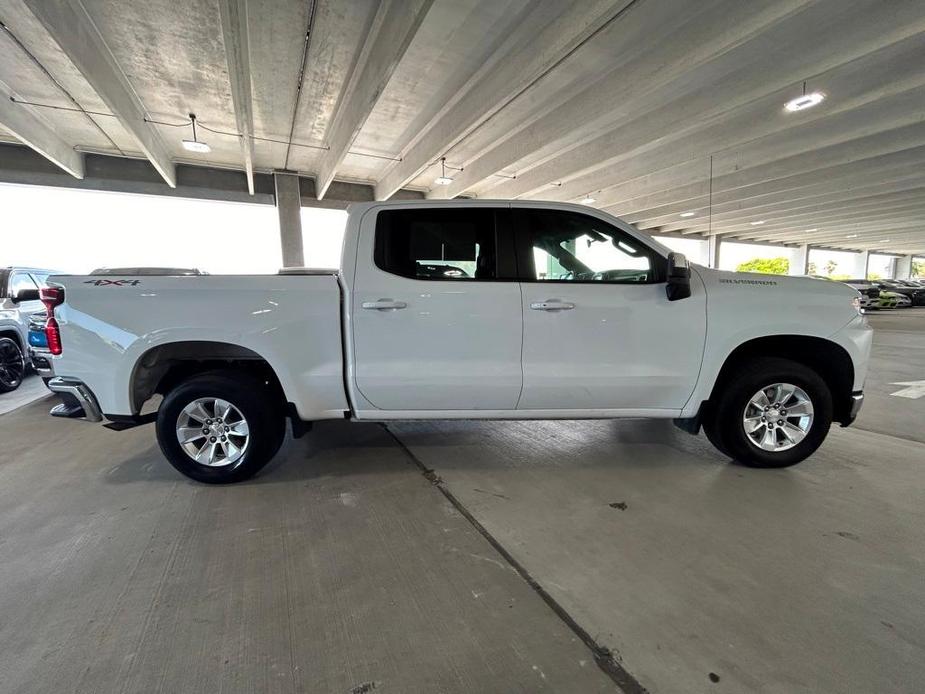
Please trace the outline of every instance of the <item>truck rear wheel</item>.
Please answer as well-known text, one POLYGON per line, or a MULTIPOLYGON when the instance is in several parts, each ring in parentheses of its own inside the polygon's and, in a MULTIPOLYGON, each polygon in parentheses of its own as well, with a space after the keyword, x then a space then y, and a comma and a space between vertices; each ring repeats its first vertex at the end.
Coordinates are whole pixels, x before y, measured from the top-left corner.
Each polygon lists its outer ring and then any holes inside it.
POLYGON ((215 484, 234 483, 250 478, 266 465, 278 451, 285 434, 285 419, 273 393, 266 384, 247 374, 224 372, 213 372, 194 377, 182 383, 167 394, 159 409, 156 426, 158 442, 163 453, 173 467, 186 476, 203 483, 215 484))
POLYGON ((741 366, 736 377, 728 382, 711 407, 710 424, 705 427, 716 447, 740 463, 751 467, 774 468, 788 467, 802 461, 818 449, 828 433, 833 417, 832 397, 829 388, 817 373, 800 363, 785 359, 767 357, 755 359, 741 366))

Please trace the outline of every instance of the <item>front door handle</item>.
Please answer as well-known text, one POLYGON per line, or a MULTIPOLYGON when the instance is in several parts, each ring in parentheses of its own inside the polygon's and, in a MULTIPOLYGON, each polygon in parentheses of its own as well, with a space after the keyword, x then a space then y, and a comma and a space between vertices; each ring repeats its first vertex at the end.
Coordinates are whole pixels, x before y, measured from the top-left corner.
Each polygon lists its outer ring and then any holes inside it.
POLYGON ((379 310, 381 311, 403 309, 407 307, 407 303, 402 301, 397 301, 389 299, 380 299, 376 301, 362 302, 362 309, 379 310))
POLYGON ((571 310, 575 308, 575 304, 570 302, 566 302, 554 299, 544 301, 531 303, 530 308, 534 310, 553 311, 571 310))

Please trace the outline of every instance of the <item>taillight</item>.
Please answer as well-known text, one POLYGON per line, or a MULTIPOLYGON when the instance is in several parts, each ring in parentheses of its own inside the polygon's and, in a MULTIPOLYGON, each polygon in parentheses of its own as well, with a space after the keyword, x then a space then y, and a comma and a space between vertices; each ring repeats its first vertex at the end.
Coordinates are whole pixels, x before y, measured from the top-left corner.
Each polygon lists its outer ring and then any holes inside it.
POLYGON ((45 330, 49 351, 54 355, 60 355, 62 352, 62 346, 59 328, 57 321, 54 315, 54 308, 64 303, 64 289, 60 287, 40 288, 40 298, 46 308, 47 316, 45 330))

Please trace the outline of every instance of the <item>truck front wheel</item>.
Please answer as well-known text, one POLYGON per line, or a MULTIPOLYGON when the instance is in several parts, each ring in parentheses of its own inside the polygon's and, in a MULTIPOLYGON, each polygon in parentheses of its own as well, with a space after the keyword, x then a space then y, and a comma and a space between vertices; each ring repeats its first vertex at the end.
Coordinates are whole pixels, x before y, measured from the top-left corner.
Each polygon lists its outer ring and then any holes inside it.
POLYGON ((771 468, 787 467, 800 462, 815 452, 827 435, 833 416, 832 396, 827 385, 817 373, 802 364, 785 359, 768 357, 754 359, 742 365, 726 382, 710 409, 709 429, 718 443, 717 447, 742 464, 754 467, 771 468))
POLYGON ((251 477, 266 465, 278 451, 285 434, 285 419, 268 386, 250 375, 226 372, 213 372, 194 377, 182 383, 169 392, 159 408, 156 427, 158 442, 163 453, 173 467, 186 476, 203 483, 218 484, 238 482, 251 477))

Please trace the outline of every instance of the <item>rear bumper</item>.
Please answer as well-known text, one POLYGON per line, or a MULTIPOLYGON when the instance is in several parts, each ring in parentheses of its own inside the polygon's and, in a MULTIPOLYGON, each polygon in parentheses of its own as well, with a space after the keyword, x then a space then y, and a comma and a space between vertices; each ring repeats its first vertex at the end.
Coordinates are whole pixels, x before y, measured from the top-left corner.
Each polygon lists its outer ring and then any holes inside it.
POLYGON ((54 369, 51 357, 50 352, 40 349, 30 348, 29 352, 32 363, 35 370, 41 378, 52 378, 54 375, 54 369))
POLYGON ((73 379, 67 379, 60 377, 55 377, 49 381, 48 386, 50 390, 57 393, 70 395, 78 402, 83 409, 85 420, 93 422, 100 422, 103 418, 96 398, 90 389, 83 382, 73 379))

